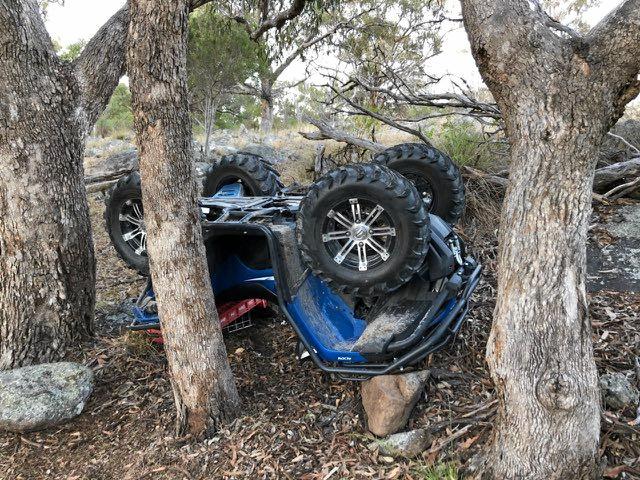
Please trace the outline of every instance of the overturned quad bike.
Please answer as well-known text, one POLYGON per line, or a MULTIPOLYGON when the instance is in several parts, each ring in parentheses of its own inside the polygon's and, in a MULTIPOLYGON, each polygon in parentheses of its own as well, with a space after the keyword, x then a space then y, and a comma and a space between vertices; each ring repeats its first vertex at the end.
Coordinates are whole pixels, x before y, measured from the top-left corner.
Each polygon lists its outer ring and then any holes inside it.
MULTIPOLYGON (((305 196, 283 187, 276 170, 263 157, 242 153, 226 156, 207 170, 200 202, 203 235, 216 302, 221 305, 239 305, 241 310, 256 298, 276 302, 299 337, 298 358, 310 357, 320 369, 351 379, 364 379, 376 375, 392 373, 414 365, 455 339, 467 311, 470 297, 479 281, 481 266, 466 254, 463 242, 450 227, 460 218, 464 205, 464 187, 457 167, 446 155, 424 144, 403 144, 379 153, 370 164, 348 165, 332 171, 310 186, 305 196)), ((115 248, 128 265, 147 275, 148 267, 139 174, 135 173, 120 180, 109 192, 105 216, 107 228, 115 248)), ((156 329, 159 323, 152 284, 149 280, 134 309, 136 320, 130 329, 156 329)))

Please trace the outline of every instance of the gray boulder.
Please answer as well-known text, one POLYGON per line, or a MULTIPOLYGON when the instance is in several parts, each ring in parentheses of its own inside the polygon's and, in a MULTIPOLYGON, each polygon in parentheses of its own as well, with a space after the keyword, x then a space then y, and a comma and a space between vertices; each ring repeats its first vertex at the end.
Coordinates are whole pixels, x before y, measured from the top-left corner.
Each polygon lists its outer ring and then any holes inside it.
POLYGON ((29 366, 7 371, 0 372, 0 429, 16 432, 39 430, 58 425, 72 419, 81 413, 89 396, 93 389, 94 384, 92 370, 82 365, 69 362, 61 362, 29 366))
POLYGON ((605 374, 600 377, 600 386, 602 390, 605 404, 611 408, 616 410, 628 407, 636 407, 640 399, 640 394, 637 388, 631 384, 624 373, 618 372, 614 373, 609 373, 605 374))
POLYGON ((417 429, 409 431, 398 433, 391 435, 385 439, 377 440, 370 444, 370 449, 378 448, 383 455, 411 458, 416 456, 423 452, 431 443, 432 439, 426 429, 417 429))
POLYGON ((264 144, 249 144, 242 148, 242 151, 245 152, 260 156, 272 163, 276 164, 285 161, 289 158, 288 152, 274 148, 272 145, 264 144))

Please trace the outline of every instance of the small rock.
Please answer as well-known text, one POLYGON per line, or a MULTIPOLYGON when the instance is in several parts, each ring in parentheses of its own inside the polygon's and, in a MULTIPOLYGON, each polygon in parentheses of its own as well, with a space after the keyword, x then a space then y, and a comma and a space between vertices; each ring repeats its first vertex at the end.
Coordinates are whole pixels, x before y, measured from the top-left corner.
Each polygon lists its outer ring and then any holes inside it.
POLYGON ((411 458, 417 456, 425 450, 431 442, 432 438, 425 429, 418 429, 399 433, 391 435, 385 439, 372 442, 369 447, 372 449, 377 447, 382 455, 399 456, 407 458, 411 458))
POLYGON ((628 407, 636 407, 640 399, 640 394, 637 388, 630 383, 624 373, 619 372, 615 373, 609 373, 605 374, 600 377, 600 386, 603 392, 605 404, 611 408, 616 410, 628 407))
POLYGON ((82 411, 86 401, 93 389, 93 374, 91 369, 79 364, 68 362, 61 362, 29 366, 7 371, 0 372, 0 429, 19 432, 38 430, 61 424, 79 415, 82 411))
POLYGON ((207 171, 210 166, 210 164, 205 162, 195 162, 194 164, 196 176, 198 178, 204 177, 207 171))
POLYGON ((418 400, 429 377, 429 370, 401 375, 387 375, 375 377, 363 383, 361 387, 362 402, 367 418, 369 430, 377 436, 386 436, 397 432, 405 426, 410 414, 418 400))

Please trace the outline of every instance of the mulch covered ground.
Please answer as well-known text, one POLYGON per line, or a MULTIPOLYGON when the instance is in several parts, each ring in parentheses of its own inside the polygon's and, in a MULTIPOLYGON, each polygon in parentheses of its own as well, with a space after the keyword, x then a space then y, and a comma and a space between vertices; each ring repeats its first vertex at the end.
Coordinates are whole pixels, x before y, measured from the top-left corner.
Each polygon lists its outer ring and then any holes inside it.
MULTIPOLYGON (((297 363, 294 352, 296 338, 290 327, 279 318, 261 321, 255 327, 226 337, 230 360, 243 401, 242 416, 204 443, 173 437, 173 402, 162 351, 150 346, 142 334, 123 334, 117 322, 127 320, 120 307, 125 298, 137 295, 144 281, 118 262, 101 225, 102 203, 92 198, 96 248, 99 264, 97 330, 96 339, 80 347, 73 357, 93 367, 98 385, 81 417, 57 430, 26 434, 0 434, 0 479, 201 479, 210 478, 283 479, 458 478, 457 470, 488 440, 497 405, 484 361, 484 348, 489 330, 495 295, 494 267, 496 250, 495 241, 474 241, 474 252, 487 267, 468 320, 455 346, 430 358, 424 367, 432 370, 432 378, 407 427, 428 427, 433 433, 433 443, 419 458, 411 461, 389 458, 368 447, 373 438, 366 430, 357 385, 324 375, 310 363, 297 363)), ((591 295, 591 310, 598 367, 603 371, 633 371, 635 357, 640 356, 640 295, 609 293, 591 295)), ((640 478, 640 428, 627 424, 636 414, 632 411, 603 413, 602 446, 611 478, 640 478)))

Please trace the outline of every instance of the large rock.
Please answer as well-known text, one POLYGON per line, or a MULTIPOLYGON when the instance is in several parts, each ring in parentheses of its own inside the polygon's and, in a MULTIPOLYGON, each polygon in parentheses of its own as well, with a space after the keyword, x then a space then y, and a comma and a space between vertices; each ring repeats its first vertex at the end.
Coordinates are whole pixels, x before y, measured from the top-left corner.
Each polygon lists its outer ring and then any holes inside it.
POLYGON ((370 444, 370 448, 378 448, 383 455, 394 456, 399 456, 409 458, 415 457, 424 451, 428 447, 432 440, 432 438, 429 434, 426 429, 417 429, 415 430, 398 433, 391 435, 385 439, 377 440, 370 444))
POLYGON ((38 430, 61 424, 81 414, 87 399, 93 390, 93 372, 88 368, 79 364, 68 362, 61 362, 24 367, 0 373, 0 429, 19 432, 38 430))
POLYGON ((637 407, 640 400, 640 394, 637 388, 632 385, 624 373, 617 372, 615 373, 609 373, 605 374, 600 377, 600 386, 602 390, 605 404, 611 408, 616 410, 628 407, 637 407))
POLYGON ((377 436, 385 436, 395 433, 404 428, 411 413, 420 396, 429 377, 429 371, 423 371, 401 375, 388 375, 375 377, 363 383, 361 388, 362 402, 367 418, 369 430, 377 436))
POLYGON ((587 286, 590 291, 599 291, 640 292, 640 203, 635 203, 618 207, 614 213, 608 214, 605 223, 598 226, 598 230, 606 241, 602 242, 593 238, 588 242, 588 279, 587 286))

